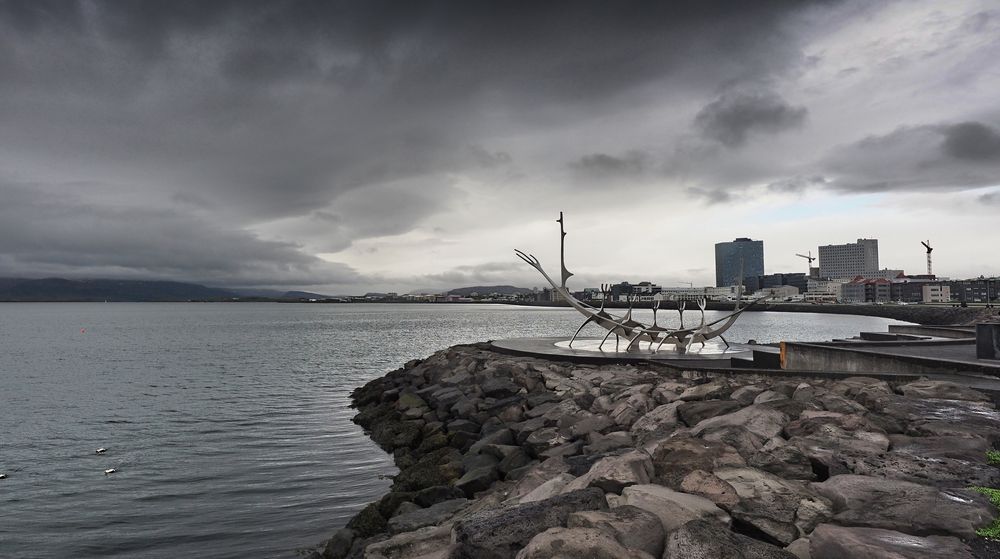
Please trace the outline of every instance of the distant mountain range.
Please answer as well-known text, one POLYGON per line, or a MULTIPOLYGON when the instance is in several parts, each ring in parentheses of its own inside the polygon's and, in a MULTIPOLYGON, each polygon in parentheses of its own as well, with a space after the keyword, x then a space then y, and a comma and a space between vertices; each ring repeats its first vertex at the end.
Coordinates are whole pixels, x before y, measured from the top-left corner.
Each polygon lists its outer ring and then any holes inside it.
POLYGON ((0 301, 17 302, 63 302, 72 301, 89 302, 98 301, 135 302, 214 301, 248 297, 274 299, 326 298, 326 296, 307 292, 293 291, 227 289, 215 288, 193 283, 166 281, 92 279, 88 280, 74 280, 58 278, 34 279, 0 278, 0 301))
POLYGON ((473 293, 477 293, 483 295, 494 293, 505 295, 516 295, 520 294, 531 293, 532 289, 518 287, 507 285, 501 285, 497 286, 478 286, 458 288, 448 291, 449 294, 463 296, 468 296, 473 293))

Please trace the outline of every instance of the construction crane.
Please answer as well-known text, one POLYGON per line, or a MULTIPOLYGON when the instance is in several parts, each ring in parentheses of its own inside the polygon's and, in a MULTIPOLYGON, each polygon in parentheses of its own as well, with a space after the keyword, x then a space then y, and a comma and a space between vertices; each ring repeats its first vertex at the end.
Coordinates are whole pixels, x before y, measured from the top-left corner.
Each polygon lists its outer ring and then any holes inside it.
POLYGON ((808 267, 806 277, 811 277, 812 269, 812 262, 818 258, 811 256, 811 251, 808 251, 806 255, 796 253, 796 256, 807 259, 808 263, 808 267))
POLYGON ((932 260, 931 253, 933 249, 930 245, 930 241, 928 240, 926 241, 921 241, 921 244, 925 247, 926 251, 927 265, 927 275, 932 275, 932 260))

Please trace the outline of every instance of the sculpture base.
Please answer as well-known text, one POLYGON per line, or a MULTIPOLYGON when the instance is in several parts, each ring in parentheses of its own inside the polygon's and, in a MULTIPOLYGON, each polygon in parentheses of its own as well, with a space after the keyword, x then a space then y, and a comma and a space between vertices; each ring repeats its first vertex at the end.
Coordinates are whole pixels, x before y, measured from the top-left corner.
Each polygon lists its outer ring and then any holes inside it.
POLYGON ((673 346, 665 343, 657 352, 655 343, 651 351, 648 342, 640 342, 639 348, 626 352, 627 340, 621 340, 616 351, 614 336, 601 344, 601 338, 577 338, 569 347, 569 339, 564 337, 537 337, 535 338, 518 338, 493 341, 492 346, 501 352, 538 357, 558 358, 581 362, 600 362, 604 361, 627 362, 631 361, 698 362, 728 360, 734 357, 751 358, 753 349, 760 349, 761 346, 742 344, 730 344, 729 348, 719 339, 708 340, 703 348, 700 343, 695 343, 688 351, 682 352, 673 346))

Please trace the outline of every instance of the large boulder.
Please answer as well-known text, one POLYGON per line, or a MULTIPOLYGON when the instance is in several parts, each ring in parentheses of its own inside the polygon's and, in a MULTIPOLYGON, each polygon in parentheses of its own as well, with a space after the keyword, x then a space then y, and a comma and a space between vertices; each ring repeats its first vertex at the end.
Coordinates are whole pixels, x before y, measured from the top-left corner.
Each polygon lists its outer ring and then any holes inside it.
POLYGON ((638 437, 650 433, 665 433, 676 429, 679 424, 679 416, 677 410, 684 402, 678 401, 658 406, 640 417, 631 425, 630 431, 633 435, 638 437))
POLYGON ((654 470, 654 478, 657 483, 678 490, 683 479, 694 470, 713 471, 719 468, 735 466, 745 466, 746 462, 732 447, 723 443, 692 438, 680 437, 660 442, 652 456, 652 462, 654 470))
POLYGON ((565 492, 565 487, 577 478, 569 473, 561 473, 542 483, 523 496, 519 500, 520 503, 525 503, 545 500, 565 492))
POLYGON ((392 517, 388 521, 388 528, 391 533, 400 533, 413 531, 423 527, 440 524, 453 516, 468 505, 469 501, 465 499, 455 499, 438 503, 427 508, 417 510, 392 517))
POLYGON ((588 487, 597 487, 606 492, 620 494, 624 488, 631 485, 646 484, 650 482, 654 472, 653 465, 649 455, 641 451, 632 451, 621 455, 605 457, 595 463, 587 473, 579 477, 565 487, 567 492, 588 487))
POLYGON ((940 536, 919 537, 896 531, 872 528, 846 527, 829 524, 821 524, 815 530, 810 538, 810 551, 811 559, 975 559, 971 549, 957 538, 940 536))
POLYGON ((642 551, 628 549, 616 540, 612 535, 594 528, 568 528, 554 527, 537 535, 515 556, 519 559, 653 559, 650 555, 642 551))
POLYGON ((692 434, 698 436, 718 428, 734 426, 741 426, 753 433, 765 439, 769 439, 779 435, 784 427, 790 420, 788 415, 771 407, 764 405, 752 405, 735 412, 706 419, 692 428, 692 434))
POLYGON ((731 485, 711 473, 701 470, 695 470, 687 475, 680 484, 680 491, 701 496, 708 499, 725 510, 729 510, 739 503, 739 496, 731 485))
POLYGON ((625 547, 644 551, 655 557, 661 557, 664 545, 665 534, 660 518, 648 511, 629 505, 622 505, 607 511, 588 511, 573 513, 568 517, 567 526, 571 528, 595 528, 610 534, 625 547))
POLYGON ((798 559, 795 555, 776 546, 730 531, 721 523, 696 520, 687 523, 668 534, 663 559, 798 559))
POLYGON ((936 380, 920 380, 903 385, 899 389, 903 395, 914 398, 933 399, 960 400, 988 402, 992 400, 983 393, 953 382, 936 380))
POLYGON ((837 475, 823 482, 811 484, 816 492, 831 500, 835 513, 832 522, 840 525, 878 528, 901 531, 915 535, 941 535, 973 538, 976 529, 989 524, 996 514, 994 508, 984 496, 975 493, 959 490, 944 490, 899 480, 855 475, 837 475))
POLYGON ((804 483, 782 479, 772 474, 751 468, 725 468, 714 471, 715 475, 733 487, 739 498, 738 504, 729 510, 733 518, 751 525, 785 546, 800 537, 808 534, 818 524, 827 520, 832 513, 831 503, 814 492, 804 483))
POLYGON ((685 402, 678 406, 677 411, 679 417, 687 426, 693 426, 705 419, 721 415, 727 414, 740 409, 741 405, 737 402, 730 400, 708 400, 706 401, 697 401, 685 402))
POLYGON ((451 525, 443 526, 430 526, 413 531, 398 534, 388 539, 371 544, 364 548, 364 559, 409 559, 419 557, 429 559, 436 556, 442 559, 448 556, 448 552, 451 547, 451 525))
POLYGON ((625 488, 622 493, 622 500, 625 504, 635 506, 655 514, 660 520, 664 528, 668 533, 679 528, 684 524, 692 520, 703 519, 715 521, 727 526, 730 521, 729 515, 709 500, 699 496, 678 492, 659 485, 636 485, 625 488))
POLYGON ((452 539, 457 545, 452 555, 453 559, 510 559, 536 535, 550 528, 565 526, 569 513, 589 510, 607 510, 607 504, 602 490, 589 488, 540 501, 516 505, 483 510, 456 521, 452 531, 452 539))
POLYGON ((748 465, 786 479, 812 481, 816 478, 812 463, 808 456, 797 446, 789 444, 779 437, 775 437, 769 441, 758 451, 753 453, 747 461, 748 465))
POLYGON ((679 400, 690 401, 726 398, 732 392, 727 384, 720 381, 715 381, 693 386, 683 391, 679 396, 679 400))

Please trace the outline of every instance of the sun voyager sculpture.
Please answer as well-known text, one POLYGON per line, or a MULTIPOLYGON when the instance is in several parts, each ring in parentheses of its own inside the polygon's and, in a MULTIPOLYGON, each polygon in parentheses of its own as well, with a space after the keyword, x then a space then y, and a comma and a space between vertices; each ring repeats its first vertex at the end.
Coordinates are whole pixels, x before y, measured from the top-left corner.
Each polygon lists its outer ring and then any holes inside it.
POLYGON ((650 326, 632 318, 633 304, 638 301, 638 297, 627 297, 628 308, 620 317, 604 309, 610 294, 610 285, 601 285, 603 299, 599 309, 575 298, 566 286, 567 280, 573 275, 565 266, 565 231, 562 211, 557 221, 560 225, 561 282, 557 284, 542 267, 538 259, 534 255, 515 249, 516 255, 538 271, 561 297, 586 318, 569 341, 570 349, 585 326, 592 323, 604 328, 607 332, 597 348, 602 351, 604 345, 613 334, 616 338, 615 351, 619 351, 619 343, 622 338, 628 341, 624 351, 629 352, 639 351, 641 342, 648 342, 648 350, 655 353, 666 344, 677 353, 686 353, 692 344, 700 343, 703 348, 706 341, 717 338, 730 347, 723 334, 734 324, 741 314, 757 303, 768 298, 763 297, 741 306, 743 298, 742 285, 738 288, 737 301, 732 312, 714 321, 707 322, 705 316, 706 301, 704 297, 696 301, 701 317, 698 327, 684 328, 685 301, 677 301, 677 308, 680 315, 680 328, 672 329, 659 326, 657 322, 660 300, 653 300, 653 322, 650 326))

